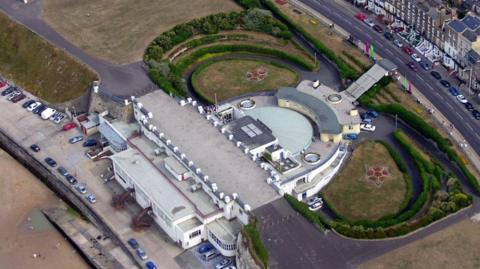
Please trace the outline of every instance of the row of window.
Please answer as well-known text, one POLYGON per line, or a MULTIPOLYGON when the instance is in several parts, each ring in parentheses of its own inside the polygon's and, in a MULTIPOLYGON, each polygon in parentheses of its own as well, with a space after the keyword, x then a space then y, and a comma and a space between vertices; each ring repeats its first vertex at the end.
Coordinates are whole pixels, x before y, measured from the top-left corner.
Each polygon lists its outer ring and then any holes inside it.
POLYGON ((210 230, 209 233, 209 237, 213 239, 219 247, 223 248, 222 249, 230 251, 230 250, 234 250, 236 249, 236 245, 235 243, 231 244, 227 244, 222 241, 215 236, 210 230))
POLYGON ((191 239, 196 237, 200 235, 201 235, 201 230, 197 230, 193 232, 189 235, 189 239, 191 239))

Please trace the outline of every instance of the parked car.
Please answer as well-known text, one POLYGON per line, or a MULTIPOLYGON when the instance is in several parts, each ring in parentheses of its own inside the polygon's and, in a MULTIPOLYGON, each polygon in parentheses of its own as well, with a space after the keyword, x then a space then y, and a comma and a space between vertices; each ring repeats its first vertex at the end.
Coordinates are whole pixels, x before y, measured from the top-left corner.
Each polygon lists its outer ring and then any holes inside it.
POLYGON ((11 93, 15 90, 17 89, 13 86, 10 86, 1 92, 1 96, 5 96, 11 93))
POLYGON ((202 254, 214 249, 214 246, 212 244, 208 243, 201 245, 198 249, 198 253, 202 254))
POLYGON ((7 100, 10 101, 17 96, 21 94, 21 92, 17 90, 15 90, 7 96, 7 100))
POLYGON ((439 73, 435 71, 431 71, 430 73, 435 79, 440 80, 442 78, 440 74, 441 73, 439 73))
POLYGON ((366 24, 370 26, 370 27, 374 27, 375 26, 374 22, 370 19, 365 19, 364 22, 366 24))
POLYGON ((393 41, 395 40, 393 34, 389 32, 385 32, 384 35, 384 37, 388 40, 393 41))
POLYGON ((10 100, 11 102, 16 103, 22 100, 26 97, 26 95, 22 93, 20 93, 20 94, 16 96, 10 100))
POLYGON ((87 140, 83 143, 83 147, 89 147, 96 146, 98 144, 97 140, 93 139, 89 139, 87 140))
POLYGON ((60 113, 54 118, 53 122, 54 120, 54 123, 59 124, 65 117, 66 116, 62 113, 60 113))
POLYGON ((452 86, 448 88, 448 92, 449 91, 451 95, 456 96, 460 94, 458 90, 457 88, 456 90, 456 88, 452 86))
POLYGON ((403 47, 403 43, 398 39, 395 39, 393 42, 397 47, 402 48, 403 47))
POLYGON ((232 264, 232 260, 228 258, 223 258, 221 261, 216 264, 215 269, 222 269, 232 264))
POLYGON ((377 32, 379 33, 383 33, 383 31, 382 27, 381 27, 378 25, 374 25, 372 28, 377 32))
POLYGON ((44 121, 45 120, 49 119, 51 115, 52 116, 55 112, 56 114, 56 110, 48 107, 43 111, 42 110, 41 117, 44 121))
POLYGON ((373 125, 368 123, 361 123, 360 125, 360 129, 364 131, 373 132, 375 131, 376 127, 376 126, 373 125))
POLYGON ((87 190, 86 189, 86 185, 83 183, 81 183, 77 185, 76 184, 75 189, 82 194, 85 194, 87 190))
POLYGON ((69 183, 73 185, 77 184, 78 181, 73 175, 69 174, 65 176, 65 177, 69 183))
POLYGON ((96 196, 93 194, 89 194, 84 197, 91 203, 94 204, 96 203, 96 196))
POLYGON ((322 208, 323 204, 323 203, 318 202, 312 205, 308 206, 308 209, 311 211, 317 211, 317 210, 322 208))
POLYGON ((449 82, 446 80, 440 80, 440 84, 447 88, 449 88, 451 86, 450 82, 449 82))
POLYGON ((307 205, 310 206, 316 203, 320 202, 324 203, 323 202, 322 198, 318 197, 319 196, 315 196, 307 200, 307 205))
POLYGON ((78 142, 83 140, 83 136, 81 135, 77 136, 75 136, 69 139, 69 143, 72 144, 74 144, 78 142))
POLYGON ((373 118, 377 118, 379 115, 380 114, 376 111, 372 109, 369 109, 366 113, 367 115, 373 118))
POLYGON ((41 103, 39 102, 35 102, 31 104, 27 107, 27 110, 33 112, 33 110, 37 108, 37 107, 41 105, 41 103))
POLYGON ((139 246, 139 244, 137 240, 133 238, 130 238, 127 242, 133 249, 137 249, 139 246))
POLYGON ((474 109, 475 110, 471 110, 473 111, 471 112, 473 116, 476 120, 480 120, 480 112, 478 110, 474 109))
POLYGON ((466 109, 472 111, 470 110, 474 110, 474 109, 473 105, 469 102, 465 102, 467 103, 464 103, 466 109))
POLYGON ((34 151, 35 152, 39 152, 40 151, 40 147, 38 145, 34 144, 33 143, 30 147, 30 149, 34 151))
POLYGON ((236 266, 232 265, 228 266, 223 269, 237 269, 236 266))
POLYGON ((46 105, 42 104, 40 104, 40 105, 36 107, 36 108, 32 110, 33 113, 39 115, 37 114, 41 114, 41 112, 43 112, 47 107, 46 105))
POLYGON ((211 250, 205 253, 201 256, 204 261, 208 261, 212 259, 213 259, 219 255, 218 251, 216 249, 212 249, 214 250, 211 250))
POLYGON ((355 17, 361 21, 364 21, 367 17, 364 13, 360 12, 357 12, 355 16, 355 17))
POLYGON ((64 130, 62 131, 68 131, 72 129, 77 127, 76 123, 71 122, 66 124, 65 124, 62 129, 64 130))
POLYGON ((26 109, 26 108, 36 102, 33 100, 29 100, 25 101, 22 105, 22 107, 26 109))
POLYGON ((354 133, 347 133, 349 134, 344 134, 343 137, 344 140, 356 140, 358 137, 358 135, 354 133))
POLYGON ((413 54, 413 50, 412 48, 408 46, 404 46, 402 50, 406 53, 406 54, 411 55, 413 54))
POLYGON ((137 255, 141 260, 145 260, 148 259, 148 256, 145 251, 142 247, 138 247, 136 250, 137 255))
POLYGON ((147 269, 157 269, 156 264, 151 261, 147 261, 146 264, 145 263, 147 269))
POLYGON ((49 166, 54 167, 57 165, 56 161, 49 157, 45 158, 44 160, 49 166))
POLYGON ((468 100, 465 98, 466 97, 460 94, 459 94, 457 95, 456 96, 457 100, 461 103, 466 104, 464 103, 468 103, 468 100))
POLYGON ((432 68, 431 67, 429 64, 422 61, 420 62, 419 63, 420 67, 426 71, 428 71, 432 68))
POLYGON ((69 173, 68 172, 63 166, 59 166, 57 169, 58 172, 63 176, 67 176, 69 173))
POLYGON ((413 62, 408 62, 407 65, 410 69, 416 72, 417 70, 418 72, 418 69, 415 63, 413 62))

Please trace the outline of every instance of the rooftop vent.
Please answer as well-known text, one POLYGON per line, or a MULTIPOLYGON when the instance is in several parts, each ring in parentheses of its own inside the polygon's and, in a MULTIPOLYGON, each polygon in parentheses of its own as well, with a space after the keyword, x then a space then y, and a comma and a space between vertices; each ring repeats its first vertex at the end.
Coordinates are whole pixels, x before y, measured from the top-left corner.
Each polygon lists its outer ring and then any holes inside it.
POLYGON ((327 101, 330 103, 334 104, 338 104, 342 102, 342 96, 338 94, 331 94, 327 96, 327 101))

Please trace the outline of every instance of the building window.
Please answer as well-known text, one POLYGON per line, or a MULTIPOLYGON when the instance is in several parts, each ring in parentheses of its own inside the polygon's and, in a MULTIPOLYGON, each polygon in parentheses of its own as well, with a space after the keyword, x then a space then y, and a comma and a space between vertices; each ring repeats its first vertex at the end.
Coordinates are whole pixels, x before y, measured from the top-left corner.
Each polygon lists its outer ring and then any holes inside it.
POLYGON ((200 235, 201 234, 201 230, 197 230, 193 232, 189 235, 189 239, 190 239, 194 238, 200 235))

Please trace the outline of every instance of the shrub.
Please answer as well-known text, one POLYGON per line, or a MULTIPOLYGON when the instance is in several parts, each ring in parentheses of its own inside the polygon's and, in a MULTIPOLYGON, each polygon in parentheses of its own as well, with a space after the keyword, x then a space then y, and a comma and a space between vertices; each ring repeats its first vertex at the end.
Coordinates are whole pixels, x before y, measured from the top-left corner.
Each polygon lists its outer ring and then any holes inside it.
POLYGON ((268 268, 268 259, 269 259, 267 250, 261 239, 259 230, 256 223, 256 219, 254 218, 254 219, 251 223, 244 226, 242 233, 247 239, 249 243, 253 248, 254 254, 260 261, 263 264, 264 268, 268 268))
POLYGON ((245 8, 257 8, 261 7, 261 5, 260 0, 235 0, 237 3, 245 8))
POLYGON ((309 210, 307 204, 304 203, 299 201, 294 197, 290 195, 286 194, 284 196, 287 201, 294 210, 298 212, 310 222, 315 225, 315 226, 321 230, 324 230, 330 226, 329 222, 325 220, 318 214, 314 212, 309 210))

